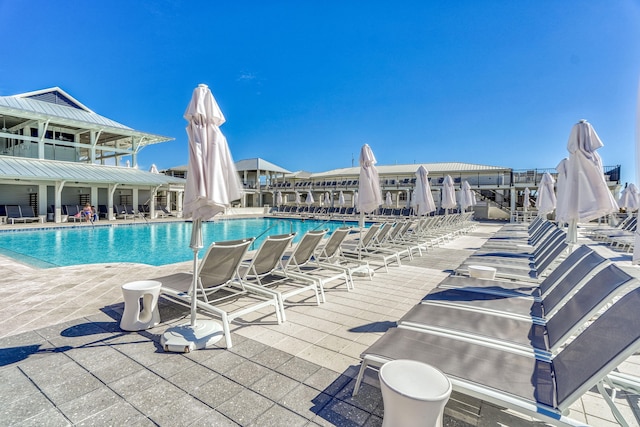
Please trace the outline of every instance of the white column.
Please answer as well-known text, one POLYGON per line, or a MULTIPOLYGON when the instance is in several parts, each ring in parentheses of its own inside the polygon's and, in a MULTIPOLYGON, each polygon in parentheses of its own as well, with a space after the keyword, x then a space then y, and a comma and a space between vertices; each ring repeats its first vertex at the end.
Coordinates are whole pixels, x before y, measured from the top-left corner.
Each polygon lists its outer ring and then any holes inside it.
POLYGON ((108 190, 108 220, 114 220, 115 218, 113 209, 114 201, 114 196, 117 186, 118 188, 118 183, 113 185, 109 185, 108 190))
POLYGON ((60 223, 61 221, 61 193, 64 187, 65 183, 65 181, 58 181, 55 185, 55 206, 54 219, 55 223, 60 223))
POLYGON ((47 184, 39 184, 37 188, 38 206, 38 212, 35 214, 42 215, 46 215, 47 213, 48 200, 47 197, 47 184))
POLYGON ((132 191, 133 197, 133 202, 132 200, 134 212, 138 210, 139 198, 139 189, 136 187, 134 187, 132 191))
POLYGON ((177 191, 176 194, 176 199, 178 215, 181 217, 182 217, 183 207, 184 191, 177 191))
POLYGON ((515 187, 511 187, 510 192, 511 196, 510 203, 510 215, 511 217, 510 222, 514 222, 515 221, 516 211, 516 191, 515 187))

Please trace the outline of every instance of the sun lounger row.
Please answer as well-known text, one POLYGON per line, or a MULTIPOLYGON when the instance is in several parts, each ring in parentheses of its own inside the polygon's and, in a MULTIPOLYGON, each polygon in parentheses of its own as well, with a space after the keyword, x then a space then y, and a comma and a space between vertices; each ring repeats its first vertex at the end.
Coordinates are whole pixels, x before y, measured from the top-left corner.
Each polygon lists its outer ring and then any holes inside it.
POLYGON ((452 276, 447 279, 397 322, 398 326, 389 330, 375 343, 362 353, 362 362, 354 390, 355 396, 367 368, 378 368, 388 360, 409 359, 425 362, 443 371, 451 380, 454 390, 514 410, 555 425, 583 425, 580 421, 567 418, 567 409, 583 394, 594 386, 602 393, 621 425, 626 425, 610 396, 612 385, 631 389, 640 382, 634 377, 610 373, 629 356, 640 349, 640 318, 634 314, 640 301, 640 291, 637 280, 586 247, 580 247, 570 255, 539 285, 523 282, 502 282, 452 276))
MULTIPOLYGON (((293 183, 289 182, 277 182, 272 184, 271 188, 276 189, 299 188, 333 188, 357 186, 360 182, 357 180, 335 180, 333 181, 301 181, 293 183)), ((380 184, 384 187, 393 186, 400 186, 415 185, 416 181, 416 178, 406 178, 402 179, 384 179, 380 180, 380 184)), ((444 180, 444 176, 437 179, 429 177, 428 180, 433 184, 442 184, 444 180)), ((462 179, 458 177, 453 179, 455 183, 460 184, 462 179)))
MULTIPOLYGON (((250 314, 271 306, 278 323, 286 320, 285 306, 289 304, 319 304, 326 300, 325 291, 329 283, 336 282, 338 287, 344 284, 346 291, 353 289, 353 274, 357 272, 370 273, 367 261, 354 262, 341 256, 340 247, 352 228, 343 227, 333 232, 329 239, 323 240, 328 230, 313 231, 307 232, 291 252, 287 253, 295 234, 269 236, 248 259, 247 252, 254 239, 213 243, 208 249, 199 267, 198 278, 197 307, 208 314, 219 317, 223 324, 226 346, 231 348, 230 323, 237 318, 245 318, 250 314)), ((180 273, 157 278, 162 283, 161 294, 174 301, 188 306, 191 302, 190 288, 193 276, 188 273, 180 273)))
POLYGON ((0 212, 5 214, 0 216, 6 216, 6 222, 11 224, 15 224, 15 222, 24 222, 24 223, 42 221, 42 219, 37 215, 35 213, 33 209, 30 205, 2 205, 4 212, 0 212))
POLYGON ((615 227, 597 227, 590 230, 590 235, 592 239, 603 242, 610 245, 611 247, 628 252, 632 252, 634 247, 635 239, 635 233, 637 226, 637 217, 633 216, 628 216, 615 227))
MULTIPOLYGON (((269 236, 248 260, 246 254, 254 239, 230 242, 219 242, 211 245, 200 263, 197 298, 197 306, 203 311, 220 318, 224 326, 226 343, 229 348, 232 344, 229 332, 231 322, 238 318, 246 319, 249 314, 270 307, 275 311, 277 323, 286 320, 285 306, 292 304, 320 304, 326 300, 325 291, 329 285, 335 283, 348 291, 354 288, 353 276, 357 273, 371 277, 374 265, 379 264, 387 270, 390 263, 401 265, 401 258, 411 258, 417 253, 426 252, 430 242, 421 249, 420 233, 411 227, 419 225, 418 221, 407 221, 373 225, 361 234, 349 227, 342 227, 336 230, 326 239, 327 230, 308 231, 292 251, 288 251, 295 234, 269 236)), ((162 283, 162 292, 167 298, 186 305, 191 301, 190 288, 193 276, 187 273, 180 273, 155 279, 162 283)), ((442 224, 453 224, 455 220, 446 220, 442 224)))
POLYGON ((567 250, 566 233, 551 223, 545 221, 535 225, 524 234, 513 233, 499 234, 491 239, 463 262, 454 272, 458 275, 470 275, 472 268, 479 266, 483 268, 490 268, 495 270, 495 277, 502 279, 509 279, 525 281, 540 281, 545 272, 562 258, 567 250))

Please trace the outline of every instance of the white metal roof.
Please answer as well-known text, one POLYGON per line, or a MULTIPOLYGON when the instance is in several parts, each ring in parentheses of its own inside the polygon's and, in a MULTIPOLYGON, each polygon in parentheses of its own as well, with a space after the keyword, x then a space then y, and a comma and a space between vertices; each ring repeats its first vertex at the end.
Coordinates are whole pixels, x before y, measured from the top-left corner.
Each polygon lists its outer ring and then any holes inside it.
MULTIPOLYGON (((443 162, 441 163, 426 163, 412 164, 390 165, 376 165, 379 175, 406 175, 414 173, 422 164, 429 173, 437 174, 448 173, 488 172, 503 171, 510 171, 512 168, 467 163, 453 162, 443 162)), ((342 168, 323 172, 311 174, 311 178, 349 176, 358 175, 361 167, 357 167, 342 168)))
POLYGON ((155 186, 169 184, 185 184, 185 179, 172 177, 161 174, 157 174, 132 168, 128 168, 104 165, 97 165, 82 163, 31 159, 7 156, 0 156, 0 183, 10 180, 43 181, 69 181, 87 183, 138 185, 144 185, 155 186))
POLYGON ((289 173, 291 172, 283 168, 265 160, 260 158, 252 158, 250 159, 245 159, 235 162, 236 168, 239 171, 253 171, 257 170, 269 172, 289 173))
POLYGON ((96 113, 84 106, 60 88, 55 87, 48 89, 10 96, 0 96, 0 115, 4 115, 41 120, 51 120, 51 122, 73 127, 100 130, 126 136, 139 136, 143 137, 141 144, 146 145, 173 140, 171 138, 139 131, 107 118, 96 113), (48 93, 53 100, 58 96, 69 101, 65 105, 46 101, 48 93))

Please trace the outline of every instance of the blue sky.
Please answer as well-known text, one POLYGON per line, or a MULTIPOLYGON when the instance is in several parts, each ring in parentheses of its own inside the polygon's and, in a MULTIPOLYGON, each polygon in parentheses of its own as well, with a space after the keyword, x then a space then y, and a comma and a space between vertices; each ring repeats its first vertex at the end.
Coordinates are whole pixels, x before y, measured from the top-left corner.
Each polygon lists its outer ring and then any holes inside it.
POLYGON ((561 1, 244 1, 107 1, 0 0, 1 32, 4 47, 0 70, 0 96, 59 86, 98 113, 139 130, 174 137, 175 141, 145 148, 139 155, 140 168, 166 168, 187 163, 186 123, 182 116, 196 84, 208 83, 228 121, 222 126, 235 160, 259 156, 290 170, 320 171, 349 166, 364 142, 370 144, 380 164, 459 161, 517 168, 554 168, 566 154, 566 144, 573 123, 585 117, 592 123, 605 145, 600 151, 604 165, 622 164, 624 181, 635 181, 635 137, 637 97, 640 72, 640 4, 639 0, 561 1))

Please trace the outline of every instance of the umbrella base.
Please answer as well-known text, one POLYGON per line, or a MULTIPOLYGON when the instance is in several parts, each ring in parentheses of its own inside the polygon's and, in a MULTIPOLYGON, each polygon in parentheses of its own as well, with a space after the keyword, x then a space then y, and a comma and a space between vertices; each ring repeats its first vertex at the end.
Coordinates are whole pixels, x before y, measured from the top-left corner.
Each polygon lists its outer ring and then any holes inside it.
POLYGON ((171 327, 165 331, 161 339, 161 344, 165 351, 170 352, 180 352, 187 353, 194 350, 203 349, 218 342, 224 335, 222 327, 218 322, 211 320, 197 320, 195 327, 188 324, 171 327))

